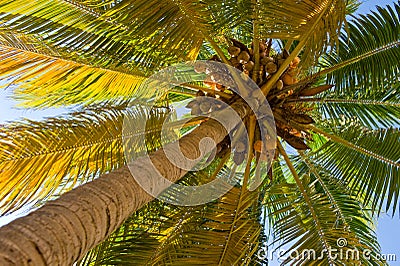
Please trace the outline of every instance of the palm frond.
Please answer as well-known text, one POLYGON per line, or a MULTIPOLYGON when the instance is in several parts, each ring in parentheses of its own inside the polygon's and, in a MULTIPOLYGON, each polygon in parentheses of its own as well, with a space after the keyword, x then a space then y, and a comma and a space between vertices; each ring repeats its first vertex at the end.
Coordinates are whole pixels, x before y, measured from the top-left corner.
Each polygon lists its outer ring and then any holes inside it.
POLYGON ((337 32, 341 27, 344 21, 346 12, 346 1, 337 1, 333 0, 327 1, 288 1, 284 0, 278 1, 267 1, 261 0, 257 6, 259 9, 259 16, 256 23, 259 23, 261 37, 266 38, 271 38, 285 40, 305 41, 302 59, 305 62, 314 62, 328 46, 335 44, 338 40, 337 32))
POLYGON ((378 101, 352 100, 340 99, 326 99, 321 101, 320 107, 323 115, 326 118, 334 120, 339 120, 346 124, 348 120, 354 120, 355 123, 372 129, 383 128, 388 128, 394 125, 398 125, 400 114, 400 103, 394 103, 378 101))
POLYGON ((130 50, 134 50, 134 46, 129 46, 127 42, 128 38, 122 34, 127 27, 116 22, 101 17, 102 13, 95 12, 89 7, 75 1, 59 1, 38 1, 34 2, 16 1, 11 2, 5 1, 0 2, 2 12, 0 15, 0 24, 2 28, 19 32, 28 35, 34 35, 41 38, 45 42, 53 45, 57 47, 63 47, 71 53, 87 57, 91 56, 95 58, 95 61, 103 67, 108 67, 116 64, 121 65, 122 58, 126 66, 126 57, 130 50))
POLYGON ((383 261, 370 261, 362 257, 362 251, 367 250, 375 255, 379 255, 380 249, 375 234, 371 228, 372 221, 354 198, 348 192, 345 188, 332 177, 316 170, 312 165, 298 162, 295 167, 303 177, 303 182, 307 188, 305 192, 312 200, 312 206, 316 214, 316 220, 310 212, 310 208, 303 199, 298 187, 294 184, 283 182, 279 184, 274 184, 268 191, 265 201, 270 218, 275 222, 271 224, 273 228, 275 243, 280 243, 277 248, 283 245, 286 250, 284 264, 300 265, 309 264, 315 265, 338 264, 347 265, 360 262, 364 265, 384 265, 383 261), (326 253, 321 255, 330 248, 338 251, 342 250, 343 254, 349 254, 356 249, 360 257, 342 256, 330 257, 331 255, 335 256, 335 251, 331 254, 326 253), (348 245, 339 247, 337 241, 344 238, 348 245), (293 253, 297 255, 288 256, 293 253))
POLYGON ((311 98, 298 100, 298 102, 316 103, 318 110, 318 116, 321 115, 323 119, 327 119, 332 121, 339 121, 342 123, 346 123, 350 121, 372 129, 395 127, 399 126, 400 109, 399 84, 385 86, 385 91, 380 93, 376 92, 373 94, 365 94, 361 93, 356 96, 350 95, 337 97, 328 92, 326 96, 321 98, 311 98))
MULTIPOLYGON (((191 207, 174 206, 156 201, 149 204, 142 210, 136 213, 116 232, 106 241, 88 254, 81 264, 86 265, 122 264, 137 265, 164 265, 168 264, 181 265, 239 265, 248 264, 252 254, 257 250, 258 241, 262 232, 260 222, 260 210, 257 206, 258 198, 258 192, 247 192, 243 195, 240 187, 235 187, 217 201, 202 205, 191 207)), ((188 185, 202 184, 213 179, 213 172, 221 170, 214 167, 221 160, 215 160, 212 165, 203 171, 188 173, 180 183, 188 185)), ((218 173, 218 177, 228 174, 229 168, 224 167, 222 172, 218 173)))
POLYGON ((347 33, 343 32, 340 38, 340 43, 336 50, 331 54, 324 57, 323 67, 328 69, 322 71, 322 73, 330 73, 327 78, 329 84, 336 84, 336 92, 339 94, 352 94, 355 89, 361 87, 363 92, 372 93, 375 91, 382 91, 388 82, 398 83, 399 67, 396 59, 400 57, 399 41, 400 31, 400 24, 399 15, 400 7, 398 2, 384 8, 378 7, 378 11, 368 15, 360 15, 349 22, 347 33))
MULTIPOLYGON (((210 23, 212 26, 215 33, 230 37, 239 37, 243 42, 244 36, 251 34, 252 30, 251 20, 252 8, 252 2, 250 1, 221 0, 216 1, 206 0, 205 3, 207 3, 208 8, 212 14, 210 23), (240 31, 240 34, 235 34, 234 31, 240 31)), ((245 44, 249 42, 244 41, 245 44)))
POLYGON ((385 210, 388 211, 391 207, 394 214, 398 203, 400 188, 399 182, 400 170, 400 131, 397 129, 386 129, 372 130, 362 129, 357 128, 346 128, 339 131, 336 129, 334 134, 322 134, 331 139, 313 154, 313 160, 332 175, 346 184, 351 190, 366 206, 370 206, 375 213, 379 214, 385 202, 385 210))
POLYGON ((63 118, 52 118, 39 122, 27 120, 24 122, 8 125, 0 131, 0 166, 1 170, 0 175, 0 207, 2 213, 9 213, 15 211, 24 204, 44 199, 95 178, 100 174, 105 173, 118 168, 125 164, 123 142, 129 141, 132 153, 139 155, 148 150, 161 146, 160 133, 163 121, 168 113, 161 109, 153 110, 138 107, 134 108, 117 107, 89 109, 75 113, 63 118), (134 119, 146 119, 149 123, 146 131, 130 132, 126 130, 122 132, 124 116, 134 119))
POLYGON ((129 26, 128 34, 133 37, 130 42, 139 48, 145 59, 146 55, 154 55, 154 61, 158 57, 162 57, 166 55, 173 55, 179 59, 192 60, 196 58, 204 38, 208 36, 208 30, 207 19, 209 16, 205 4, 199 1, 162 1, 158 0, 146 1, 142 0, 136 1, 131 1, 127 0, 120 3, 110 10, 105 13, 104 16, 113 20, 129 26))
POLYGON ((121 0, 65 0, 65 2, 68 2, 78 7, 79 8, 86 10, 88 12, 95 13, 99 16, 103 14, 105 12, 112 8, 119 2, 121 2, 121 0))
POLYGON ((0 15, 0 24, 4 28, 26 34, 40 36, 43 41, 58 48, 62 48, 80 57, 88 58, 105 68, 124 66, 125 70, 138 70, 149 75, 156 69, 180 60, 194 60, 204 39, 203 34, 207 34, 207 22, 208 13, 203 4, 199 3, 170 1, 169 3, 162 1, 132 1, 114 2, 106 1, 101 4, 97 2, 59 0, 27 2, 18 0, 12 2, 6 1, 0 2, 0 7, 2 11, 0 15), (92 7, 99 6, 107 6, 104 11, 92 7), (154 6, 163 7, 154 12, 154 6))
POLYGON ((68 105, 80 103, 88 104, 101 101, 110 100, 124 100, 132 98, 136 93, 139 98, 153 93, 149 90, 139 90, 140 84, 145 78, 143 74, 138 72, 130 74, 124 73, 114 70, 109 70, 91 65, 80 63, 79 59, 66 55, 66 53, 61 54, 49 47, 42 44, 35 38, 9 31, 4 34, 0 31, 0 59, 2 63, 0 67, 0 79, 2 82, 2 87, 10 86, 15 88, 13 97, 24 102, 20 105, 31 107, 42 107, 68 105))

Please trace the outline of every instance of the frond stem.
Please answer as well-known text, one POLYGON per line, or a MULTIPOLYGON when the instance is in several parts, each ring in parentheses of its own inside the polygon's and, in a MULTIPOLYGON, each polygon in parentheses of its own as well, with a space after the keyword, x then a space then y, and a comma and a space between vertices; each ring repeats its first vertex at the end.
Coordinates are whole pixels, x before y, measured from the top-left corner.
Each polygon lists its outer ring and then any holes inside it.
POLYGON ((349 226, 344 216, 342 211, 328 188, 323 181, 321 177, 317 171, 313 163, 309 161, 308 157, 305 155, 303 151, 298 150, 298 152, 301 157, 305 163, 306 163, 310 170, 314 175, 324 190, 330 200, 331 203, 334 208, 338 213, 341 219, 346 227, 349 228, 349 226))
POLYGON ((252 76, 253 81, 257 83, 257 80, 259 75, 260 67, 260 63, 259 38, 259 31, 258 18, 259 14, 258 1, 256 0, 252 0, 253 8, 253 43, 254 63, 253 75, 252 76))
POLYGON ((294 41, 292 40, 288 40, 288 41, 285 46, 284 49, 290 52, 290 48, 292 45, 294 41))
MULTIPOLYGON (((247 185, 249 177, 250 171, 251 161, 252 155, 251 157, 255 129, 256 119, 254 115, 252 115, 249 120, 249 146, 248 150, 246 166, 244 176, 243 182, 240 194, 239 200, 237 206, 240 206, 242 201, 243 201, 245 193, 247 192, 247 185)), ((226 241, 226 246, 225 244, 224 249, 220 258, 218 265, 223 265, 223 260, 227 252, 228 243, 230 242, 232 235, 235 230, 235 225, 238 218, 239 213, 241 213, 239 209, 235 212, 234 222, 231 224, 230 231, 229 235, 226 241)))
POLYGON ((389 49, 396 47, 400 45, 400 40, 393 42, 365 53, 363 54, 347 60, 333 66, 325 69, 311 76, 311 79, 319 77, 327 74, 342 68, 360 61, 374 55, 389 49))
MULTIPOLYGON (((277 139, 277 148, 279 152, 283 157, 287 165, 290 170, 297 185, 298 186, 301 193, 308 206, 313 218, 316 227, 320 237, 322 241, 323 246, 327 251, 329 247, 329 246, 324 236, 324 233, 321 225, 313 205, 311 199, 308 195, 306 190, 294 166, 290 160, 290 159, 283 147, 279 139, 277 139)), ((334 265, 331 256, 327 255, 331 265, 334 265)))
POLYGON ((251 164, 253 155, 253 145, 255 133, 256 119, 256 118, 253 114, 249 119, 249 140, 248 147, 247 152, 248 150, 246 166, 245 170, 244 175, 242 190, 243 191, 247 189, 247 184, 249 179, 250 173, 251 164))
POLYGON ((227 58, 222 50, 218 45, 212 38, 212 37, 207 34, 206 34, 202 31, 203 36, 205 36, 205 39, 210 43, 211 47, 215 50, 222 61, 224 63, 228 65, 232 65, 230 61, 227 58))
POLYGON ((233 96, 232 94, 228 94, 224 92, 215 90, 201 86, 194 84, 187 83, 179 84, 173 84, 172 82, 172 85, 175 85, 181 87, 190 89, 201 90, 207 92, 213 93, 220 96, 221 97, 228 100, 229 98, 230 100, 233 96))
POLYGON ((391 160, 373 152, 354 144, 337 136, 324 131, 312 125, 306 125, 305 127, 315 132, 323 135, 328 138, 349 148, 366 155, 375 159, 379 160, 397 167, 400 167, 400 162, 398 162, 391 160))
POLYGON ((327 103, 337 103, 350 104, 371 105, 380 105, 389 106, 400 107, 400 103, 390 102, 379 101, 369 100, 349 99, 335 99, 315 98, 301 98, 299 99, 290 99, 286 101, 289 102, 306 102, 327 103))

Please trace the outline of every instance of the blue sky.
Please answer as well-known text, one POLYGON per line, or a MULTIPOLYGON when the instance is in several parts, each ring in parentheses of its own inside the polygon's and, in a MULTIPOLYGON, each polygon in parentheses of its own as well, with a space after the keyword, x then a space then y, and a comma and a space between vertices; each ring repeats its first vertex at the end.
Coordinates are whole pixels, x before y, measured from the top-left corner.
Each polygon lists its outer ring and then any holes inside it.
MULTIPOLYGON (((45 117, 54 116, 67 111, 66 109, 59 109, 53 108, 42 110, 34 110, 18 109, 15 105, 16 103, 7 98, 10 94, 10 89, 5 90, 0 90, 0 124, 9 121, 15 120, 23 117, 37 120, 45 117)), ((383 254, 397 254, 397 260, 400 261, 400 222, 398 214, 393 218, 383 213, 378 224, 378 239, 381 245, 383 254)), ((394 2, 396 1, 382 0, 365 0, 357 12, 363 14, 367 13, 377 5, 383 6, 394 2)), ((389 262, 389 265, 399 265, 399 262, 389 262)), ((269 265, 279 265, 275 260, 269 265)), ((4 220, 0 218, 0 227, 4 220)))

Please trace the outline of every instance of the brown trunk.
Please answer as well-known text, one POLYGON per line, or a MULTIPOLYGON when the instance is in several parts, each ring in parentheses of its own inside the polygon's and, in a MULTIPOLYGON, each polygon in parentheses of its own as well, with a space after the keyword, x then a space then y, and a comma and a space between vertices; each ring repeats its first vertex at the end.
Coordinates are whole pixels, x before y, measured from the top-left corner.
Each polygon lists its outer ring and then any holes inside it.
MULTIPOLYGON (((63 195, 58 199, 47 203, 41 208, 24 217, 18 219, 0 229, 0 265, 70 265, 81 257, 88 251, 100 243, 117 228, 134 212, 153 199, 153 198, 140 187, 132 176, 127 166, 104 175, 63 195)), ((209 120, 196 129, 191 133, 179 140, 182 153, 191 159, 200 156, 199 144, 201 139, 208 137, 218 143, 222 141, 227 133, 221 124, 213 120, 209 120)), ((161 175, 173 182, 179 180, 187 171, 177 167, 166 158, 162 149, 150 155, 153 163, 161 175)), ((151 180, 150 172, 141 158, 131 164, 131 169, 135 169, 134 175, 143 176, 151 180)), ((244 118, 246 111, 242 104, 237 104, 235 109, 239 116, 244 118)))

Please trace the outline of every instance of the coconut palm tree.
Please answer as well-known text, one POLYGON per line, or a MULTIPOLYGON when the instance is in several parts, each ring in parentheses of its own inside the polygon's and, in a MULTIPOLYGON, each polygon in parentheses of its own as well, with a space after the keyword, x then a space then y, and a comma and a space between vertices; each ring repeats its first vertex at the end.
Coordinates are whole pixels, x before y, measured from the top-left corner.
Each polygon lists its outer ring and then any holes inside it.
POLYGON ((72 111, 67 115, 37 121, 25 120, 6 124, 1 130, 0 169, 0 206, 2 215, 12 215, 24 208, 37 210, 0 228, 0 263, 6 265, 130 264, 261 265, 268 262, 268 245, 285 248, 283 263, 382 265, 386 262, 378 258, 380 250, 374 230, 376 218, 381 212, 396 213, 400 186, 399 76, 398 70, 400 22, 398 2, 364 16, 350 16, 357 8, 357 2, 336 0, 278 1, 185 1, 130 0, 112 1, 96 0, 6 1, 0 0, 0 84, 11 91, 24 108, 68 107, 72 111), (196 186, 227 178, 231 187, 223 196, 200 205, 184 206, 167 202, 191 196, 172 186, 156 198, 145 191, 136 177, 153 183, 154 168, 168 180, 186 186, 196 186), (193 63, 193 71, 207 80, 174 84, 167 90, 159 90, 159 83, 148 82, 148 77, 172 64, 195 60, 221 62, 238 70, 221 77, 219 70, 209 70, 207 62, 193 63), (171 162, 166 152, 177 142, 184 156, 191 160, 207 153, 207 166, 200 170, 184 169, 171 162), (273 120, 267 125, 256 119, 255 104, 245 82, 256 85, 270 104, 273 120), (162 126, 185 103, 193 116, 191 120, 176 118, 166 131, 162 126), (213 113, 223 113, 233 109, 243 123, 239 125, 228 116, 225 126, 209 116, 213 113), (276 125, 277 138, 268 141, 261 130, 272 123, 276 125), (126 117, 131 121, 146 121, 145 128, 126 127, 126 117), (202 145, 205 137, 213 140, 218 146, 202 145), (255 189, 249 186, 254 179, 261 180, 255 189), (242 137, 245 128, 247 133, 246 142, 242 137), (220 108, 223 103, 231 108, 220 108))

